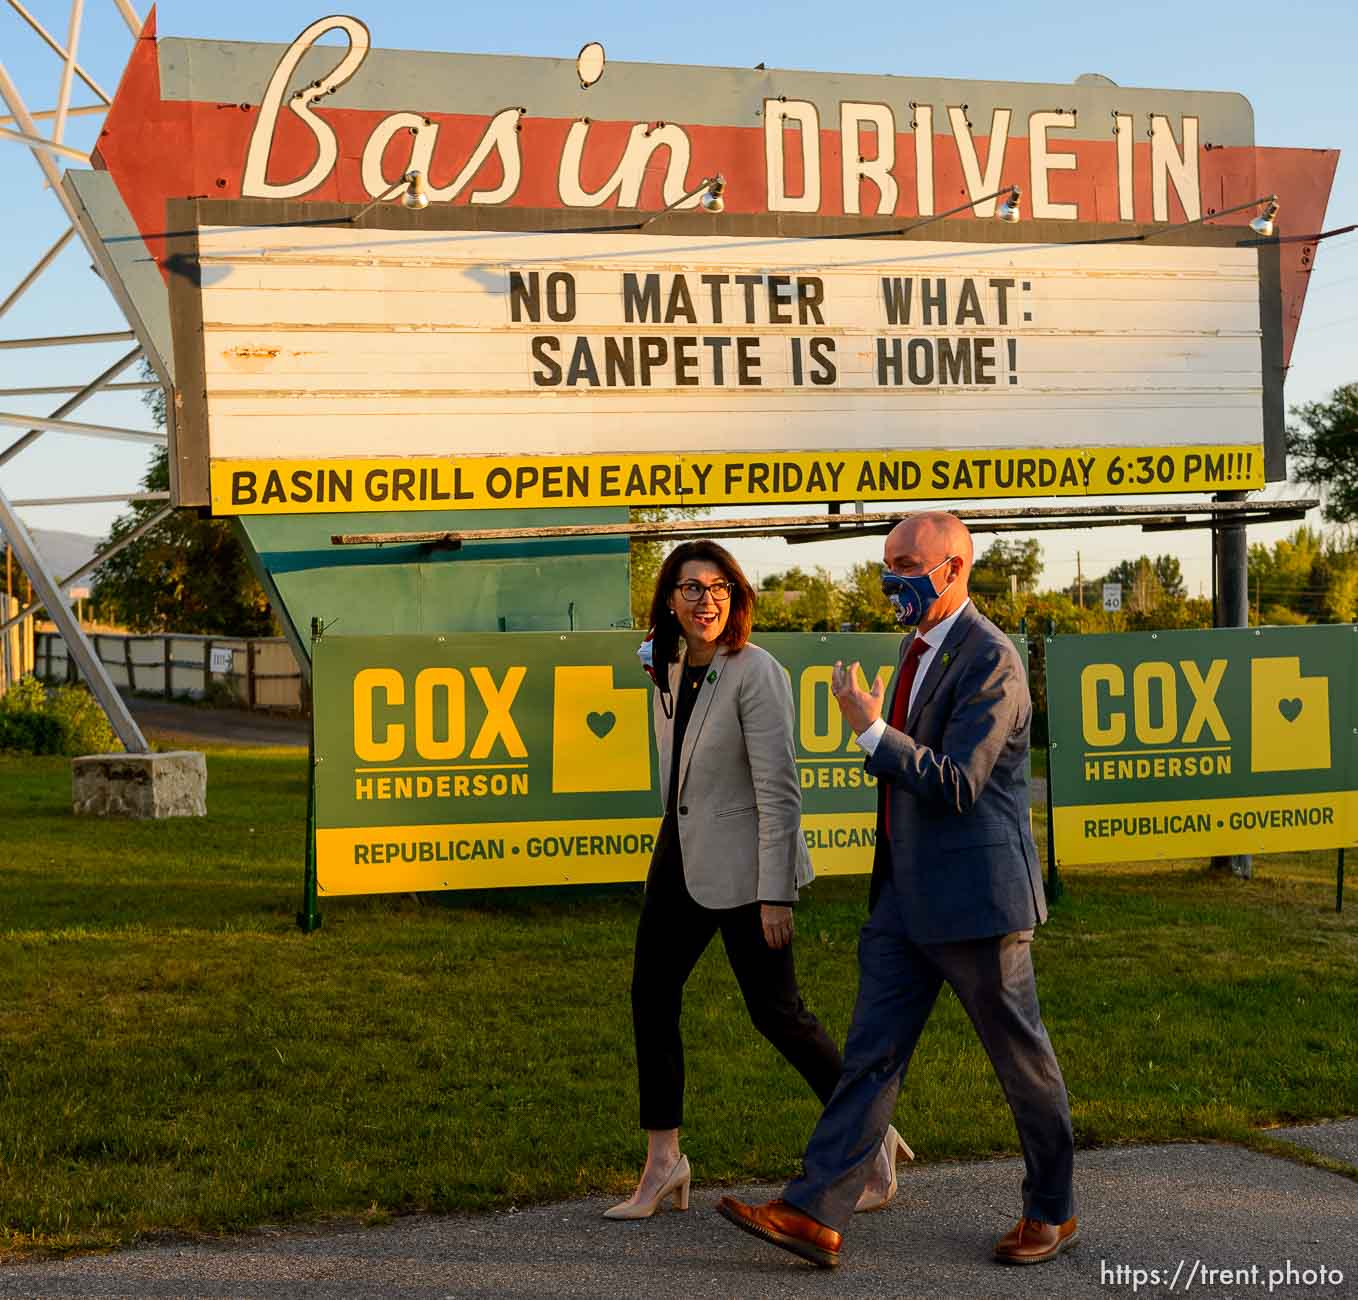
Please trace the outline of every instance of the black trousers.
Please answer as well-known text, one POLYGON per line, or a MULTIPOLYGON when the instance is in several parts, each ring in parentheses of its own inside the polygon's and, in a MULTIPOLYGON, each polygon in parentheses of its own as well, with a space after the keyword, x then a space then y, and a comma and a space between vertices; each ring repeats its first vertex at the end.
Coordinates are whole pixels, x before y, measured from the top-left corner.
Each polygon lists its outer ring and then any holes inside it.
POLYGON ((777 951, 768 947, 763 935, 758 902, 732 909, 713 910, 699 906, 687 892, 677 838, 664 826, 661 833, 661 848, 652 864, 637 934, 631 992, 639 1081, 641 1128, 648 1130, 678 1129, 683 1123, 684 1056, 679 1024, 684 984, 714 935, 719 932, 754 1026, 806 1080, 823 1105, 832 1095, 840 1076, 843 1058, 821 1024, 803 1003, 797 985, 791 944, 777 951))

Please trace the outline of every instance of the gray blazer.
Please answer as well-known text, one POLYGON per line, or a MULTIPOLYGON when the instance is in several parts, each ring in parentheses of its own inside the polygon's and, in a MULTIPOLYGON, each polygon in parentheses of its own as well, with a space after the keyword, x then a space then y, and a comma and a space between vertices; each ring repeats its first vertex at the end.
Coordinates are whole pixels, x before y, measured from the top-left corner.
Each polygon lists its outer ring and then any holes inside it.
MULTIPOLYGON (((677 817, 685 880, 690 895, 701 906, 712 909, 730 908, 758 901, 792 903, 814 874, 801 827, 801 798, 795 758, 792 691, 782 666, 766 651, 749 643, 735 654, 720 647, 699 690, 685 733, 680 758, 677 817)), ((669 792, 673 739, 672 720, 665 715, 656 690, 653 705, 663 803, 669 792)), ((671 692, 677 697, 683 657, 668 670, 671 692)))
POLYGON ((1027 680, 1018 652, 1004 634, 970 604, 963 609, 928 668, 902 732, 888 725, 866 767, 879 781, 878 835, 870 897, 873 906, 888 876, 899 899, 908 937, 922 943, 962 941, 1031 929, 1047 917, 1040 870, 1029 822, 1030 793, 1026 773, 1032 707, 1027 680), (883 831, 883 808, 890 800, 890 843, 883 831))

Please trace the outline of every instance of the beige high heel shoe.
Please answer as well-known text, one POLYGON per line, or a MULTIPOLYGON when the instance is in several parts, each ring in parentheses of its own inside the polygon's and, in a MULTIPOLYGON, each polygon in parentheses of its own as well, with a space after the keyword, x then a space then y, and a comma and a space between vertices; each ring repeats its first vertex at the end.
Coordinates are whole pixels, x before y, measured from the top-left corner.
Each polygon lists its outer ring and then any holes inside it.
POLYGON ((902 1159, 914 1161, 915 1155, 894 1127, 889 1125, 881 1147, 887 1156, 890 1173, 888 1186, 883 1193, 865 1187, 855 1207, 854 1213, 875 1211, 888 1205, 898 1194, 897 1163, 902 1159))
POLYGON ((652 1217, 665 1199, 672 1196, 674 1208, 681 1211, 688 1210, 691 1179, 691 1170, 687 1156, 681 1154, 678 1161, 665 1182, 651 1200, 639 1202, 630 1199, 603 1211, 603 1218, 617 1220, 638 1220, 652 1217))

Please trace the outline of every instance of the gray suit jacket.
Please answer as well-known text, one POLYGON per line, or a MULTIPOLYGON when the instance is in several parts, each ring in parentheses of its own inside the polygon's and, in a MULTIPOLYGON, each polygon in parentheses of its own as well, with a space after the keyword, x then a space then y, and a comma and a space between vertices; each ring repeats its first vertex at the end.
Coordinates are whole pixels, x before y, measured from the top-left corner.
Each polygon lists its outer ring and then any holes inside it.
MULTIPOLYGON (((756 901, 794 903, 799 888, 811 880, 813 873, 801 826, 801 799, 795 759, 792 693, 783 667, 762 648, 749 644, 733 655, 720 647, 704 679, 685 732, 680 758, 677 816, 686 886, 693 899, 706 909, 731 908, 756 901)), ((673 743, 672 719, 665 716, 657 690, 653 701, 662 801, 668 796, 673 743)), ((683 659, 669 666, 670 691, 677 696, 683 659)))
POLYGON ((1047 916, 1040 870, 1029 823, 1030 794, 1026 773, 1032 705, 1022 661, 1007 636, 970 604, 963 609, 929 666, 901 732, 888 725, 866 766, 879 781, 878 836, 870 898, 874 906, 888 875, 899 899, 907 935, 916 942, 950 942, 994 936, 1032 928, 1047 916), (890 801, 890 843, 883 829, 883 809, 890 801))

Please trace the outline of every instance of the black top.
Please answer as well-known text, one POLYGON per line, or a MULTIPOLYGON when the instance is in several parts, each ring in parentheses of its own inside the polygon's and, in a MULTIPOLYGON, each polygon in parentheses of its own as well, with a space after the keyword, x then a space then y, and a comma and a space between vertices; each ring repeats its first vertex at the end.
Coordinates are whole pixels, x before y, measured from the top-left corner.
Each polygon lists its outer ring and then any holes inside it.
POLYGON ((703 681, 710 669, 710 665, 693 665, 685 664, 680 674, 678 698, 675 703, 672 755, 669 789, 666 804, 667 814, 673 817, 677 800, 680 759, 686 730, 695 702, 703 681))
POLYGON ((677 808, 680 758, 685 734, 699 690, 711 665, 698 666, 685 664, 679 677, 677 698, 674 703, 670 778, 659 839, 664 852, 675 864, 681 863, 682 858, 677 820, 677 808))

